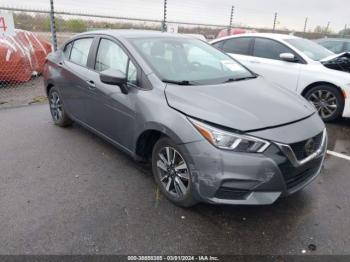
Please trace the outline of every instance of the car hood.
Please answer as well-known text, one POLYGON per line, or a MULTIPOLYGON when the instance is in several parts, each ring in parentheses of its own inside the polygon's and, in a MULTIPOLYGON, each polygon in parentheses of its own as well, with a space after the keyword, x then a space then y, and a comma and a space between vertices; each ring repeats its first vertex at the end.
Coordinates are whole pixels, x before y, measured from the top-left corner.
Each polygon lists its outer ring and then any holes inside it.
POLYGON ((320 62, 326 67, 335 70, 346 72, 350 72, 350 53, 345 52, 337 55, 333 55, 324 59, 323 58, 320 62))
POLYGON ((303 119, 311 115, 315 112, 314 108, 302 97, 292 92, 266 82, 262 77, 254 79, 232 82, 218 85, 196 86, 182 86, 171 84, 167 84, 165 91, 166 96, 169 106, 190 116, 223 126, 242 131, 249 131, 256 130, 283 125, 303 119))
POLYGON ((325 62, 336 59, 350 53, 346 52, 342 52, 344 53, 334 54, 320 60, 320 62, 325 62))

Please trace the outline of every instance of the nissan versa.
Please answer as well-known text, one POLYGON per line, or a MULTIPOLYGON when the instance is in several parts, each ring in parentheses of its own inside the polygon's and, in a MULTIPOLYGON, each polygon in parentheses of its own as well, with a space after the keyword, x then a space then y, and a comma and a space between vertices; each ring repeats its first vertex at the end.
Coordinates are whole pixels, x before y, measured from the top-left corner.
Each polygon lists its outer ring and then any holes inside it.
POLYGON ((324 160, 327 143, 327 136, 325 126, 312 105, 299 95, 271 84, 241 65, 232 58, 206 43, 188 36, 148 31, 124 30, 108 30, 79 34, 64 44, 62 48, 48 56, 44 74, 44 81, 49 99, 50 108, 54 123, 64 127, 75 121, 118 147, 139 161, 151 160, 155 180, 164 195, 177 205, 190 206, 200 201, 219 204, 271 204, 280 197, 289 195, 303 188, 319 174, 324 160))

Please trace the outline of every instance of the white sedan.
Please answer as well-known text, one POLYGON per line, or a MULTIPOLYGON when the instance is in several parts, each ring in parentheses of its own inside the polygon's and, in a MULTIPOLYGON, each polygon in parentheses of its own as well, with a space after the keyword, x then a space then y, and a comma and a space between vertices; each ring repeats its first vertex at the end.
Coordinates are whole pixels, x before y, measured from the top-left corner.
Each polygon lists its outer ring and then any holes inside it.
POLYGON ((324 121, 332 121, 342 116, 346 117, 350 117, 350 53, 345 53, 336 55, 323 47, 309 40, 290 35, 255 33, 224 37, 213 40, 211 44, 227 53, 253 71, 278 85, 297 92, 313 103, 324 121))

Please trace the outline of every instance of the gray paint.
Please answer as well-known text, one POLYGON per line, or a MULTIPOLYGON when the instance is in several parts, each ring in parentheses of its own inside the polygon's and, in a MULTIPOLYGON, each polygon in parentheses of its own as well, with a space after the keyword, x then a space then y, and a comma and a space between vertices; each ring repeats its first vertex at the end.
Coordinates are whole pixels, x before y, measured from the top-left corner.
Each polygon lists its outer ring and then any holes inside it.
MULTIPOLYGON (((312 107, 301 97, 293 93, 267 83, 263 78, 209 86, 186 86, 166 85, 155 75, 147 64, 128 42, 128 38, 153 36, 162 37, 185 37, 165 33, 131 30, 113 30, 84 33, 74 37, 91 36, 96 37, 89 56, 88 69, 64 60, 60 49, 50 57, 44 73, 45 85, 52 84, 58 88, 68 113, 75 121, 117 146, 135 158, 137 141, 144 131, 156 130, 171 138, 181 149, 189 164, 194 186, 194 194, 198 200, 214 203, 245 204, 271 204, 281 195, 287 195, 291 193, 287 188, 277 161, 288 161, 287 157, 274 155, 238 153, 217 149, 204 139, 188 120, 187 116, 195 117, 231 129, 242 131, 251 131, 252 135, 286 144, 307 139, 323 130, 324 125, 312 107), (121 45, 138 67, 140 87, 129 86, 129 94, 123 94, 119 87, 103 84, 91 66, 99 37, 104 35, 111 38, 121 45), (223 200, 215 197, 215 193, 221 185, 255 191, 243 200, 223 200), (87 82, 93 81, 97 88, 92 88, 87 82), (266 129, 258 131, 251 130, 266 129)), ((296 190, 301 189, 319 174, 319 169, 310 178, 299 185, 296 190)), ((324 158, 325 146, 321 153, 317 158, 324 158)))
POLYGON ((288 123, 302 119, 309 116, 315 112, 315 111, 306 100, 283 89, 272 85, 265 81, 262 77, 258 78, 218 85, 198 86, 187 86, 167 85, 166 94, 170 106, 194 117, 237 130, 246 131, 259 129, 288 123))

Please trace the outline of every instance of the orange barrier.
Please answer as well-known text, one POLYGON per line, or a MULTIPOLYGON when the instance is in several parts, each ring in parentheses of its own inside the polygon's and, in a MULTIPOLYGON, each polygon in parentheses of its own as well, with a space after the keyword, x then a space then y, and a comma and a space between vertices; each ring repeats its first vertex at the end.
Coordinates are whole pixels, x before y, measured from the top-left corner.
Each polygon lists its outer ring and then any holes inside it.
POLYGON ((252 33, 257 32, 253 29, 248 29, 236 28, 232 28, 230 29, 222 29, 218 34, 216 38, 219 38, 231 35, 234 35, 248 33, 252 33))
POLYGON ((38 37, 35 33, 22 30, 15 30, 16 34, 13 36, 8 36, 4 39, 0 39, 0 82, 25 82, 30 80, 33 75, 41 74, 45 63, 46 56, 53 50, 51 44, 47 41, 38 37))

